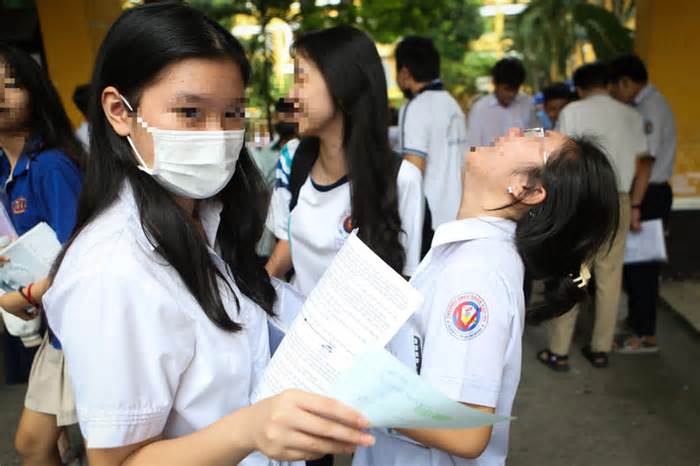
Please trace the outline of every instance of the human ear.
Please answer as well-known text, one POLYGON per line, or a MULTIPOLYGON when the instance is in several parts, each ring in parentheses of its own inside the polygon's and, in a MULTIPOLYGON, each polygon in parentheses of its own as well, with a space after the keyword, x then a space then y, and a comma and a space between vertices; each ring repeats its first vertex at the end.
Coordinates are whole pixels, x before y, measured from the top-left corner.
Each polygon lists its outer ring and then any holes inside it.
POLYGON ((106 118, 116 133, 121 136, 128 136, 132 127, 130 126, 131 120, 128 109, 122 99, 121 95, 115 87, 109 86, 102 91, 100 98, 102 108, 106 118))

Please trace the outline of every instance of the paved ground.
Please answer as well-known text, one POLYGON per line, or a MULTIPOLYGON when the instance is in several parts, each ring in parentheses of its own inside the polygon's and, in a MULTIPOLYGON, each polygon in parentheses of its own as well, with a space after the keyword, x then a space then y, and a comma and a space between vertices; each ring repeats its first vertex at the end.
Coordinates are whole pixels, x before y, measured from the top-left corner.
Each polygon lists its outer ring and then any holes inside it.
MULTIPOLYGON (((554 373, 535 361, 534 353, 545 345, 545 332, 543 328, 528 328, 525 335, 523 375, 514 410, 517 419, 512 426, 509 466, 700 466, 700 333, 665 305, 659 311, 659 338, 662 351, 659 355, 639 356, 613 356, 610 369, 595 370, 575 351, 572 355, 573 370, 567 374, 554 373)), ((25 387, 11 387, 0 385, 0 466, 14 466, 19 464, 12 448, 12 441, 25 387)), ((582 345, 588 326, 584 321, 578 333, 576 349, 582 345)))

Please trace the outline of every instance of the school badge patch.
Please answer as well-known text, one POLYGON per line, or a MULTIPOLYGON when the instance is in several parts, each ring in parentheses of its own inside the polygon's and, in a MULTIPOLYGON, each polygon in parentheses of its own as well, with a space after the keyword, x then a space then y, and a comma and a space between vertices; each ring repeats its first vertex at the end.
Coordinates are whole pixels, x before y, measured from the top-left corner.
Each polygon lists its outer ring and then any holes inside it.
POLYGON ((488 310, 485 302, 480 296, 474 293, 466 293, 458 296, 453 299, 448 306, 445 316, 445 323, 450 334, 456 338, 464 341, 472 339, 481 334, 486 327, 488 320, 488 310))
POLYGON ((27 202, 26 198, 22 197, 18 197, 12 204, 12 210, 15 215, 22 214, 26 212, 27 206, 27 202))

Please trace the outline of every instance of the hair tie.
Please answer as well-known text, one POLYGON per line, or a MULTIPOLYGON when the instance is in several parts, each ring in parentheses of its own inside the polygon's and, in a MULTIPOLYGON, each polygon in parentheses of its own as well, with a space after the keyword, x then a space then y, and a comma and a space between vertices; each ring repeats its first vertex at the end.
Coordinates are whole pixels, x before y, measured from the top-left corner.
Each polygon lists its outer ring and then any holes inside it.
MULTIPOLYGON (((576 284, 579 289, 585 288, 589 282, 591 278, 591 273, 589 268, 586 264, 582 264, 580 268, 580 274, 575 278, 573 278, 573 282, 576 284)), ((569 276, 573 277, 573 273, 569 276)))

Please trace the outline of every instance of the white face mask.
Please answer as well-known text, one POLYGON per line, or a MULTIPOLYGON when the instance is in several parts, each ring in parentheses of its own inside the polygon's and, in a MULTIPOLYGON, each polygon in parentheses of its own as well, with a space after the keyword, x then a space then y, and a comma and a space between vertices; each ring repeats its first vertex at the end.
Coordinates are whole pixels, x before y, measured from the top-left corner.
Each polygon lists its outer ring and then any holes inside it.
MULTIPOLYGON (((163 130, 151 127, 138 115, 137 122, 153 136, 154 155, 153 166, 148 168, 129 135, 127 139, 140 163, 139 168, 150 175, 160 184, 174 194, 193 199, 206 199, 218 194, 228 183, 234 175, 237 163, 244 141, 244 130, 202 131, 163 130)), ((134 110, 125 98, 121 97, 128 109, 133 113, 134 110)))

